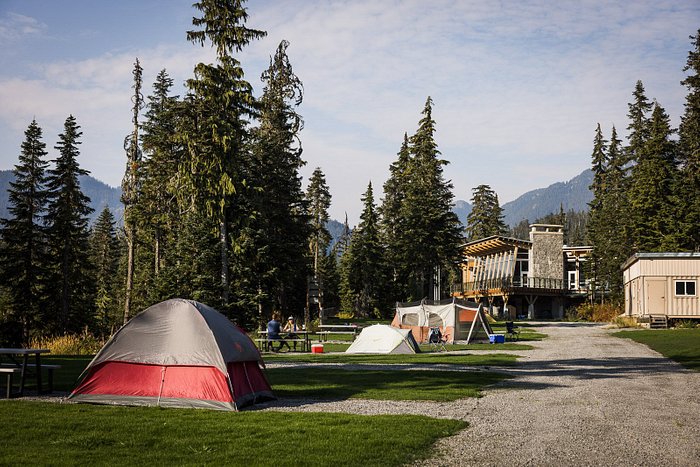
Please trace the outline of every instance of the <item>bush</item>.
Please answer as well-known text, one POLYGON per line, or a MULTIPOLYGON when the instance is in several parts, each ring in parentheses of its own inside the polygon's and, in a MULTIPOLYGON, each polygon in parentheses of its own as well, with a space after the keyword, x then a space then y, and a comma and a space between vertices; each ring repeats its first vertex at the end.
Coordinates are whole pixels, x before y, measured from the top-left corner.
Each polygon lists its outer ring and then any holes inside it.
POLYGON ((50 350, 52 354, 61 355, 92 355, 97 353, 106 342, 86 332, 79 335, 74 334, 70 335, 41 337, 36 337, 31 340, 30 346, 33 348, 45 348, 50 350))
POLYGON ((584 303, 572 309, 567 310, 567 319, 577 321, 604 322, 612 322, 623 313, 622 307, 612 304, 596 304, 584 303))
POLYGON ((355 316, 353 312, 349 312, 344 311, 337 313, 337 318, 340 320, 350 320, 354 318, 355 316))
POLYGON ((613 320, 612 324, 619 328, 635 328, 639 326, 636 318, 629 316, 618 316, 613 320))
POLYGON ((698 327, 698 325, 695 321, 691 320, 684 320, 680 321, 676 321, 673 326, 674 328, 693 329, 697 327, 698 327))

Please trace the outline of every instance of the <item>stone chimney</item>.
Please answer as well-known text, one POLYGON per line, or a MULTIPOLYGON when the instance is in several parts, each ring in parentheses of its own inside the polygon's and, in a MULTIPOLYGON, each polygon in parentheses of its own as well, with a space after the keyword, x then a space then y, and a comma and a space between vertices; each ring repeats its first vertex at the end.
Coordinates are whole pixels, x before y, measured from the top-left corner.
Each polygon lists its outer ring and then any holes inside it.
POLYGON ((529 259, 529 275, 534 278, 564 280, 563 241, 563 226, 559 225, 545 224, 530 224, 530 240, 532 243, 529 259))

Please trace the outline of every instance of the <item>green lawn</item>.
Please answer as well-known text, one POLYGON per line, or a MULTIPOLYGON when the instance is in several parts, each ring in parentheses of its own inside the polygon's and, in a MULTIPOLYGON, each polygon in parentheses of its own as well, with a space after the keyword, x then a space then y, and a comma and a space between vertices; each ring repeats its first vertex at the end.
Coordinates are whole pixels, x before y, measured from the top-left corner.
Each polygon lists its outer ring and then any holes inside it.
POLYGON ((467 426, 466 422, 407 415, 391 416, 366 416, 343 414, 263 412, 250 411, 237 413, 200 410, 117 407, 13 401, 0 401, 0 417, 5 428, 0 443, 0 465, 234 465, 395 466, 404 465, 428 456, 436 439, 454 434, 467 426))
POLYGON ((518 357, 514 355, 497 353, 480 355, 461 354, 446 352, 426 353, 402 355, 398 354, 389 354, 385 355, 369 354, 326 353, 320 354, 298 353, 265 354, 263 359, 267 362, 284 361, 291 361, 309 363, 344 363, 355 364, 359 363, 378 364, 439 364, 477 366, 507 366, 515 364, 518 357))
POLYGON ((489 372, 438 371, 420 370, 351 370, 323 367, 304 367, 302 368, 274 368, 266 371, 274 392, 278 397, 301 397, 319 399, 344 399, 353 398, 391 400, 417 400, 450 401, 468 397, 478 397, 482 388, 500 381, 506 377, 502 374, 489 372))
POLYGON ((671 329, 667 330, 644 330, 622 331, 614 333, 615 337, 628 338, 647 345, 654 350, 688 368, 698 371, 700 371, 700 329, 671 329))

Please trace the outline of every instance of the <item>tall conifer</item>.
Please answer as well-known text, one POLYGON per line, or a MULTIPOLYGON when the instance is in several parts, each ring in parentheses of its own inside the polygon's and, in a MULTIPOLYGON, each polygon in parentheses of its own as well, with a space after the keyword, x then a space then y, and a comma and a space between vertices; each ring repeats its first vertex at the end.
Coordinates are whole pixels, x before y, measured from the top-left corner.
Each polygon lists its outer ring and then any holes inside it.
POLYGON ((466 231, 468 240, 475 240, 495 235, 504 235, 507 231, 507 227, 503 220, 503 211, 499 203, 497 194, 487 185, 482 184, 473 189, 473 195, 471 201, 472 205, 472 209, 467 218, 467 224, 466 231))
POLYGON ((55 277, 53 295, 57 304, 54 331, 61 332, 74 332, 89 324, 92 306, 89 302, 91 287, 89 271, 88 228, 89 215, 93 210, 89 205, 91 200, 82 192, 79 181, 80 176, 90 174, 87 170, 80 168, 78 161, 81 132, 75 118, 71 115, 65 121, 63 133, 59 135, 59 141, 55 147, 59 152, 59 157, 54 161, 55 167, 48 172, 47 187, 49 194, 46 218, 49 247, 53 260, 53 273, 55 277))
POLYGON ((3 248, 0 252, 0 270, 2 274, 2 282, 9 292, 12 307, 10 311, 17 322, 21 323, 21 342, 14 342, 14 345, 28 345, 31 335, 42 324, 42 306, 45 302, 46 292, 45 288, 48 281, 48 258, 46 254, 46 234, 43 219, 47 201, 47 195, 45 185, 48 162, 44 159, 47 155, 46 146, 42 139, 42 130, 34 119, 27 128, 18 161, 13 170, 14 179, 10 184, 8 195, 10 218, 0 220, 0 234, 3 248))

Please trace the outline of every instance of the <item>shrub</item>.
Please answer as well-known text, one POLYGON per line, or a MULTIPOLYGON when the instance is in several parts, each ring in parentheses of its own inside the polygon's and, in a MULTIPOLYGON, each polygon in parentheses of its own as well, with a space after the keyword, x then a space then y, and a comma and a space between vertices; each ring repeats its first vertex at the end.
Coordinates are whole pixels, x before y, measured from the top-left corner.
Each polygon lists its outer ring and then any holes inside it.
POLYGON ((55 336, 36 337, 31 340, 30 346, 33 348, 45 348, 50 350, 52 354, 63 355, 91 355, 97 353, 106 342, 86 332, 85 332, 79 335, 73 334, 69 335, 55 336))
POLYGON ((693 329, 697 327, 698 327, 698 325, 695 321, 691 320, 684 320, 680 321, 676 321, 673 326, 674 328, 693 329))
POLYGON ((606 322, 612 322, 624 311, 618 306, 610 303, 596 304, 584 303, 572 309, 567 310, 567 319, 577 321, 606 322))
POLYGON ((349 320, 354 318, 355 316, 353 312, 349 312, 344 311, 337 313, 337 318, 341 320, 349 320))
POLYGON ((639 326, 637 321, 635 317, 627 316, 617 316, 612 322, 616 327, 621 328, 635 328, 639 326))

